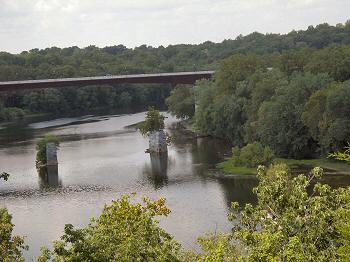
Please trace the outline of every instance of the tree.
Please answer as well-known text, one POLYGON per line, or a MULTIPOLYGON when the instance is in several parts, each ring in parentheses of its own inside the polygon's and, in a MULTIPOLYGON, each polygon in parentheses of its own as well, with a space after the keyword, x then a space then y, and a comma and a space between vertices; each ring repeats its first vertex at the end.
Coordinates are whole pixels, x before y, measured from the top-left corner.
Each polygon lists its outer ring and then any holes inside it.
MULTIPOLYGON (((340 257, 339 250, 344 248, 343 237, 338 223, 347 221, 340 215, 345 211, 349 212, 350 188, 333 189, 329 186, 320 184, 316 181, 321 178, 323 172, 321 168, 315 168, 309 176, 301 175, 293 177, 289 168, 283 164, 277 164, 268 169, 261 166, 258 169, 259 186, 254 189, 258 199, 257 205, 247 204, 237 218, 236 213, 231 213, 231 219, 239 218, 239 222, 235 224, 233 234, 242 245, 246 246, 247 255, 244 259, 251 261, 339 261, 340 257)), ((345 255, 350 256, 349 248, 345 255)), ((237 203, 232 206, 238 208, 237 203)))
POLYGON ((143 199, 142 203, 132 203, 129 196, 125 195, 109 204, 105 206, 100 217, 96 219, 92 219, 87 227, 80 229, 76 229, 71 225, 66 225, 64 234, 60 240, 54 242, 54 248, 52 252, 47 249, 43 249, 42 254, 38 261, 46 261, 51 258, 55 261, 130 261, 179 261, 179 254, 180 246, 171 236, 158 226, 158 222, 155 218, 159 216, 166 216, 171 212, 165 205, 165 199, 160 199, 153 201, 147 198, 143 199))
POLYGON ((175 87, 175 89, 171 91, 171 95, 166 99, 166 103, 168 107, 169 112, 170 112, 178 118, 191 118, 194 116, 195 110, 195 100, 193 87, 189 86, 182 85, 175 87))
POLYGON ((330 85, 330 79, 325 75, 319 75, 305 74, 294 76, 286 87, 277 88, 276 93, 270 101, 263 103, 259 110, 259 116, 257 128, 260 140, 264 144, 269 146, 278 156, 298 158, 311 157, 317 148, 317 143, 312 138, 308 129, 301 120, 303 109, 309 98, 313 93, 330 85))
POLYGON ((145 122, 143 123, 139 129, 140 129, 141 134, 145 135, 150 132, 154 131, 158 131, 164 129, 164 119, 165 117, 159 113, 160 112, 152 107, 149 107, 148 111, 146 114, 145 122))
POLYGON ((197 242, 201 247, 201 252, 186 252, 183 261, 200 261, 213 262, 222 261, 233 262, 238 261, 238 257, 243 254, 238 250, 240 250, 235 241, 230 234, 224 234, 214 235, 210 234, 199 238, 197 242))
POLYGON ((350 80, 343 83, 335 83, 328 88, 317 92, 312 95, 306 105, 302 116, 302 120, 309 129, 313 138, 319 142, 322 152, 326 154, 330 152, 339 150, 345 146, 350 136, 350 120, 349 122, 350 107, 348 102, 350 98, 350 80))
POLYGON ((0 211, 0 260, 4 262, 24 262, 24 259, 22 255, 22 251, 29 248, 24 244, 24 238, 16 235, 12 236, 14 226, 11 222, 12 218, 9 214, 6 209, 1 208, 0 211))
POLYGON ((53 136, 48 136, 38 141, 36 147, 37 152, 36 159, 36 165, 37 169, 39 169, 44 166, 46 165, 46 160, 47 162, 46 155, 46 148, 47 144, 51 143, 55 144, 56 147, 59 147, 59 141, 57 137, 53 136))

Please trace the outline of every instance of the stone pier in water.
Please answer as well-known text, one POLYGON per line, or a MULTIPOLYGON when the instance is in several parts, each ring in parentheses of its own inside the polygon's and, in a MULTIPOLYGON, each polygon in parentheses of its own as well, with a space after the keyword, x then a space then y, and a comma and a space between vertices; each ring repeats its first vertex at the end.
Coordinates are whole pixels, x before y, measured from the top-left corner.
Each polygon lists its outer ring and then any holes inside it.
POLYGON ((167 146, 166 135, 164 131, 162 130, 158 131, 153 131, 149 133, 149 149, 150 153, 160 154, 167 153, 167 146))
POLYGON ((57 145, 56 147, 55 143, 48 143, 46 146, 46 165, 49 166, 56 166, 58 165, 57 154, 57 145))

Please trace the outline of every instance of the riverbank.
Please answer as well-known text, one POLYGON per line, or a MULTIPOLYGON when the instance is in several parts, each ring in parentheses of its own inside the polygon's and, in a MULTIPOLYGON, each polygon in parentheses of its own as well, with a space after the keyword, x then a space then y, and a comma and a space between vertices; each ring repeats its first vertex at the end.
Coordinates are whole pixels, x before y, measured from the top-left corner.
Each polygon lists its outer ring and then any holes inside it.
MULTIPOLYGON (((288 165, 291 169, 297 171, 301 170, 305 171, 310 170, 315 167, 320 167, 324 169, 326 173, 330 173, 328 174, 335 173, 350 174, 350 165, 344 161, 340 161, 326 158, 314 159, 303 159, 299 160, 293 159, 276 158, 273 163, 284 163, 288 165)), ((256 173, 256 168, 240 167, 235 167, 232 162, 229 158, 224 161, 220 163, 216 166, 224 175, 228 175, 239 174, 239 175, 254 174, 256 173)))

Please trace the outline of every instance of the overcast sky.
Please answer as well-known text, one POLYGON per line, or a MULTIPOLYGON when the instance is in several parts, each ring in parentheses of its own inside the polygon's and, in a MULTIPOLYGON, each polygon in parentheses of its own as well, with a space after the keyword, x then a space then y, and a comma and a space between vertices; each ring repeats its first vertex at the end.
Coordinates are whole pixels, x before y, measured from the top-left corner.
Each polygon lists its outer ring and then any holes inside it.
POLYGON ((90 45, 103 46, 123 44, 130 48, 144 44, 155 46, 183 43, 200 43, 208 40, 216 42, 257 31, 264 33, 284 33, 296 29, 305 29, 309 25, 315 25, 325 22, 332 24, 343 23, 350 18, 350 0, 184 0, 174 0, 170 1, 162 0, 0 0, 0 51, 6 51, 14 53, 35 48, 44 48, 54 46, 62 47, 75 46, 84 47, 90 45))

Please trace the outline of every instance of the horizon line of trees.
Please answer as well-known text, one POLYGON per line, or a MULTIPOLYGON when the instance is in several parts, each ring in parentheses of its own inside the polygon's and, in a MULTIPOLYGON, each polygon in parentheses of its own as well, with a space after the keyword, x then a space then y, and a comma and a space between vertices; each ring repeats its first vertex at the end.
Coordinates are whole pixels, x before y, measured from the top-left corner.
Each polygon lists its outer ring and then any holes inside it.
MULTIPOLYGON (((293 50, 297 51, 309 48, 316 50, 331 46, 338 46, 350 44, 350 20, 342 24, 332 26, 326 23, 315 26, 309 26, 306 30, 292 31, 287 34, 263 34, 255 32, 246 36, 239 35, 235 40, 225 40, 220 43, 214 43, 209 41, 196 45, 189 45, 183 44, 157 48, 144 45, 131 49, 121 45, 112 46, 101 48, 94 46, 83 48, 75 47, 61 48, 53 47, 40 50, 34 49, 17 54, 12 54, 5 52, 0 52, 0 81, 52 78, 94 76, 114 74, 148 73, 218 69, 223 60, 235 54, 255 54, 268 57, 267 61, 271 61, 271 66, 276 56, 293 50)), ((140 85, 136 87, 85 87, 77 89, 72 88, 19 92, 8 92, 0 94, 0 121, 6 121, 22 117, 27 113, 46 113, 63 114, 73 111, 87 112, 97 108, 124 108, 130 106, 142 105, 146 107, 152 105, 163 105, 165 97, 169 95, 170 87, 154 88, 154 86, 140 85)), ((293 70, 288 64, 286 70, 293 70)), ((342 72, 333 72, 338 75, 342 72)))

